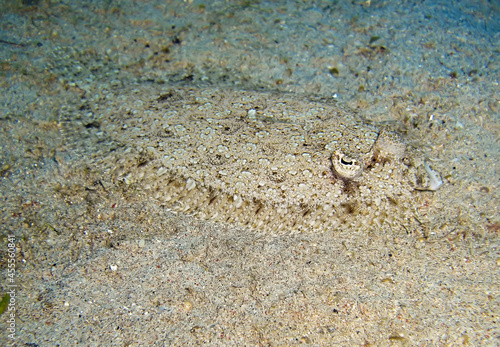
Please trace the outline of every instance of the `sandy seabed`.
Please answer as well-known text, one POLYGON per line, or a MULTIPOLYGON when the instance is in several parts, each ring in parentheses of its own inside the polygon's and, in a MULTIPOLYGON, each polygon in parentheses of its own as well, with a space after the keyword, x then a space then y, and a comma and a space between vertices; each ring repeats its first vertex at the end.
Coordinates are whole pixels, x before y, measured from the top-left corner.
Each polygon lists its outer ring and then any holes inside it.
POLYGON ((10 304, 0 318, 0 340, 4 346, 190 346, 201 345, 276 346, 303 345, 328 346, 496 346, 500 344, 499 155, 499 76, 500 8, 497 1, 210 1, 101 1, 0 0, 0 86, 0 138, 1 294, 12 292, 10 304), (195 219, 188 215, 174 214, 139 192, 123 194, 77 164, 95 155, 68 142, 60 119, 79 119, 99 113, 96 100, 121 96, 125 90, 155 87, 159 90, 180 85, 283 92, 335 101, 355 110, 372 123, 387 126, 406 135, 407 143, 422 153, 444 182, 438 190, 415 192, 419 227, 412 230, 384 227, 373 230, 327 230, 294 234, 278 234, 195 219), (12 243, 16 246, 15 257, 9 250, 12 243))

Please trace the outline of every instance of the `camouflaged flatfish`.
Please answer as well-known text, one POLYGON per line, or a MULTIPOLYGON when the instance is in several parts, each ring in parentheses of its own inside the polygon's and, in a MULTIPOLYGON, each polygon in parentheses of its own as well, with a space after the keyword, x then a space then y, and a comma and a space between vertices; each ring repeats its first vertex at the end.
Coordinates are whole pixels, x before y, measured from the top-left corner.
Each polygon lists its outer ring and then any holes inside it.
POLYGON ((133 190, 173 211, 192 215, 198 218, 277 232, 299 231, 313 229, 324 231, 329 228, 410 225, 414 214, 414 189, 417 184, 417 170, 411 155, 397 134, 366 124, 355 113, 331 103, 305 100, 296 96, 258 92, 179 88, 161 91, 141 88, 126 93, 87 100, 92 112, 78 119, 67 119, 67 126, 73 128, 70 139, 86 152, 87 164, 99 171, 104 182, 118 189, 133 190))

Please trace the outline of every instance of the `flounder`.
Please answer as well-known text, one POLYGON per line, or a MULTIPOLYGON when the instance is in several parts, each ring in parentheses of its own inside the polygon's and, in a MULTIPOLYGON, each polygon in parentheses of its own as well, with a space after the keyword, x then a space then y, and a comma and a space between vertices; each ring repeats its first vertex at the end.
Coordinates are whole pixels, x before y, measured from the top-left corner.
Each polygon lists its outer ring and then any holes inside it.
POLYGON ((409 149, 396 133, 369 124, 349 109, 323 100, 309 100, 293 95, 213 89, 177 88, 160 91, 150 88, 140 88, 119 95, 87 101, 93 111, 77 119, 70 114, 65 118, 66 129, 72 128, 70 140, 82 148, 87 165, 96 169, 109 186, 142 194, 171 210, 203 219, 277 232, 287 232, 313 230, 325 231, 332 228, 364 228, 402 225, 408 228, 414 223, 415 200, 414 196, 419 174, 409 149))

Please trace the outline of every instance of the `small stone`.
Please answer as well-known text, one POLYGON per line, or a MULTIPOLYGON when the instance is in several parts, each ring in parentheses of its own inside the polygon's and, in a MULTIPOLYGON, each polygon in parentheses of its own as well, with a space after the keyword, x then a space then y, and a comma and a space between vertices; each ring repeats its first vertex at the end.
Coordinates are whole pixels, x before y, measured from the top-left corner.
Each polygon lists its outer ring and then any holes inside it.
POLYGON ((184 301, 183 303, 183 307, 186 312, 190 312, 193 308, 193 303, 190 301, 184 301))

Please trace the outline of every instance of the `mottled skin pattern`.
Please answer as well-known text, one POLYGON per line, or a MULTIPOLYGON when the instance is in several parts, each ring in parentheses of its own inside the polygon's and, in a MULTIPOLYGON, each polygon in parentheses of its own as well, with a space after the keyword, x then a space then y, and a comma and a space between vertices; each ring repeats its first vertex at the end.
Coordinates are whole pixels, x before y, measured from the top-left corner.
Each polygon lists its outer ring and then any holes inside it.
POLYGON ((93 113, 76 122, 68 117, 67 128, 73 128, 70 139, 83 149, 87 164, 95 168, 110 186, 125 190, 132 188, 174 211, 193 215, 201 219, 207 219, 277 232, 316 230, 324 231, 338 227, 364 228, 413 224, 414 189, 417 184, 417 169, 411 153, 396 133, 366 124, 353 112, 331 103, 306 100, 288 95, 214 89, 174 89, 161 91, 142 88, 112 98, 95 100, 93 113))

